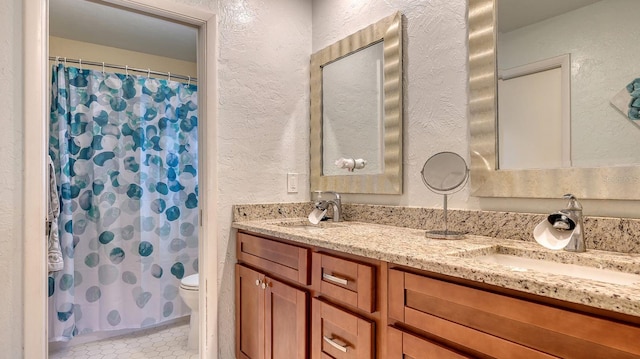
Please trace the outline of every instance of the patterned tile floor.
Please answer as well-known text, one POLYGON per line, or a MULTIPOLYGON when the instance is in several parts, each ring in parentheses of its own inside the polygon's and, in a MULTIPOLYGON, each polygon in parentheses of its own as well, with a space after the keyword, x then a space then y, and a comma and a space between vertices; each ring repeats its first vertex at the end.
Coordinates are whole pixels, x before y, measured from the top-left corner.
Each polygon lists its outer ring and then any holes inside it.
POLYGON ((186 349, 189 324, 179 323, 150 329, 146 329, 136 333, 68 347, 49 353, 49 359, 142 359, 146 358, 161 359, 199 359, 197 352, 186 349))

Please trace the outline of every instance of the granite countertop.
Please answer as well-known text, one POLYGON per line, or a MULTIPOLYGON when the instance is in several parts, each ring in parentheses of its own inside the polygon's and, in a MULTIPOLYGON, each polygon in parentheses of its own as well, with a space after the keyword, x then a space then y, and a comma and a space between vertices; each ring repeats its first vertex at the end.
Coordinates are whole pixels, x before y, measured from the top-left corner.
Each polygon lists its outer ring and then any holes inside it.
POLYGON ((557 262, 582 265, 602 269, 610 269, 640 275, 640 255, 593 250, 582 253, 549 250, 533 242, 469 235, 463 240, 442 240, 426 238, 423 230, 359 222, 322 222, 319 227, 301 225, 309 222, 305 217, 234 222, 233 228, 276 237, 308 245, 325 248, 406 266, 525 292, 636 316, 640 316, 640 281, 627 285, 610 283, 570 276, 553 274, 479 261, 478 256, 494 253, 510 254, 537 259, 548 259, 557 262))

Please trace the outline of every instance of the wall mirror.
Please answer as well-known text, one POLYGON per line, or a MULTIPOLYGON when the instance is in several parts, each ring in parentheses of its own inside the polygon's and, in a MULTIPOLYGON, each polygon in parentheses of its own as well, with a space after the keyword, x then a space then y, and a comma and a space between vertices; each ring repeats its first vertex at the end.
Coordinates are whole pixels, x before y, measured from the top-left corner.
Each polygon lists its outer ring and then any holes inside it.
MULTIPOLYGON (((583 0, 569 1, 469 0, 468 22, 469 32, 469 106, 471 165, 471 195, 482 197, 513 197, 558 198, 564 193, 575 193, 578 197, 596 199, 640 199, 640 192, 635 189, 640 181, 640 155, 636 145, 640 139, 640 123, 629 118, 627 109, 615 107, 614 100, 634 79, 640 77, 640 67, 631 59, 624 59, 612 68, 606 55, 617 48, 632 51, 633 44, 621 42, 625 36, 608 32, 612 27, 621 28, 634 36, 640 31, 629 29, 619 17, 629 13, 628 5, 637 5, 624 0, 583 0), (509 128, 507 115, 498 115, 500 101, 497 84, 500 76, 515 68, 562 56, 568 55, 571 88, 568 159, 558 160, 554 155, 555 164, 510 169, 501 165, 499 135, 501 125, 509 128), (520 21, 514 12, 500 18, 500 11, 511 7, 515 1, 520 1, 518 6, 528 15, 540 13, 543 20, 534 20, 523 26, 521 22, 506 30, 507 23, 520 21), (570 40, 553 40, 569 33, 569 29, 580 23, 579 34, 572 34, 570 40), (560 47, 558 42, 571 42, 571 47, 560 47), (539 37, 552 32, 553 36, 539 37), (562 10, 557 6, 570 6, 562 10), (600 54, 591 53, 596 49, 600 54)), ((534 145, 529 152, 546 147, 546 144, 534 145)), ((631 100, 622 102, 631 108, 631 100)), ((525 162, 514 159, 512 163, 525 162)))
POLYGON ((310 179, 311 191, 325 191, 329 190, 346 193, 397 194, 402 193, 402 87, 402 15, 398 12, 375 23, 311 55, 310 150, 310 179), (366 164, 351 171, 335 164, 342 159, 346 162, 364 160, 366 164))

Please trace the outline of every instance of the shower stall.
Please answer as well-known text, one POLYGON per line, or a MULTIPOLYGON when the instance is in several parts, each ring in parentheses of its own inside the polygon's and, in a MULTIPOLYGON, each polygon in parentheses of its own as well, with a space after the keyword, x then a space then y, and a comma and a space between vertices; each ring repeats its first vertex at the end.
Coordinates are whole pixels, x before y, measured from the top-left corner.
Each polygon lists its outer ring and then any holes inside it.
POLYGON ((180 279, 198 271, 198 119, 197 86, 189 82, 151 77, 151 71, 136 76, 127 66, 122 73, 106 72, 105 68, 92 70, 56 62, 52 68, 49 134, 49 154, 53 163, 60 210, 57 220, 59 241, 63 262, 62 270, 49 273, 49 341, 65 341, 81 334, 126 329, 144 328, 187 315, 189 310, 179 297, 180 279))

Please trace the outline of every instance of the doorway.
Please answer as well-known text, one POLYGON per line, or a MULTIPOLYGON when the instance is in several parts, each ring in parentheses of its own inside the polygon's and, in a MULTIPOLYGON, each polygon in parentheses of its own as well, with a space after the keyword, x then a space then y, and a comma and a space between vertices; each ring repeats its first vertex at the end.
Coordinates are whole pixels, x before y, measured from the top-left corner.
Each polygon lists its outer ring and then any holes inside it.
MULTIPOLYGON (((47 314, 47 293, 45 277, 41 273, 46 273, 46 248, 38 245, 44 224, 45 174, 46 135, 48 86, 48 52, 47 48, 48 30, 48 0, 25 2, 24 9, 24 37, 25 67, 31 70, 25 72, 24 100, 25 130, 25 149, 25 173, 24 188, 36 189, 24 193, 25 213, 38 213, 39 215, 24 216, 25 237, 24 280, 26 284, 24 290, 24 325, 23 337, 25 358, 42 358, 47 356, 47 333, 41 329, 46 328, 47 314)), ((217 328, 216 311, 217 305, 216 286, 206 286, 208 280, 215 284, 216 273, 215 260, 207 261, 205 257, 216 258, 215 235, 215 208, 217 194, 215 177, 216 155, 215 146, 206 143, 206 139, 215 139, 215 55, 216 37, 215 14, 172 2, 143 0, 109 0, 96 2, 113 4, 123 9, 192 25, 198 28, 198 65, 199 89, 198 93, 200 122, 198 134, 201 139, 199 155, 200 170, 199 177, 201 198, 200 205, 199 252, 209 254, 200 260, 200 306, 201 310, 200 333, 200 352, 203 357, 214 357, 217 350, 217 328)))

